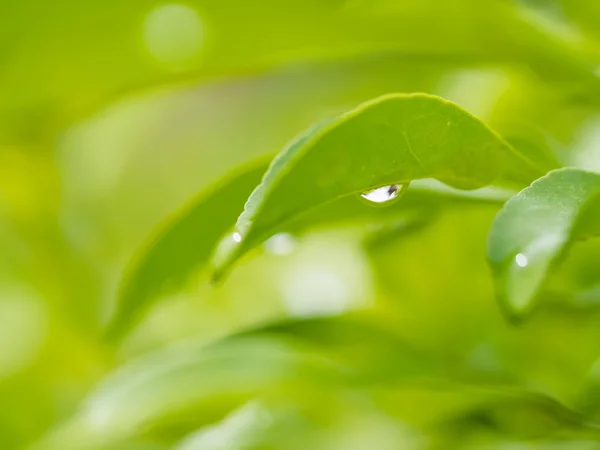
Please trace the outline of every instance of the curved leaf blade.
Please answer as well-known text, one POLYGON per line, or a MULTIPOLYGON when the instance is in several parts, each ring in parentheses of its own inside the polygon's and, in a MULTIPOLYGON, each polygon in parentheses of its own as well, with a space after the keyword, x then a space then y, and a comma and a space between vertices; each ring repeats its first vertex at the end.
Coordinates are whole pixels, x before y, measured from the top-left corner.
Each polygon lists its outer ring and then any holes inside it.
POLYGON ((239 170, 226 181, 206 192, 201 193, 199 197, 181 210, 161 227, 132 263, 122 283, 117 300, 116 309, 108 328, 108 338, 118 338, 123 335, 151 304, 161 296, 174 291, 185 283, 193 274, 204 266, 209 259, 216 244, 226 231, 232 227, 247 197, 260 180, 267 167, 266 162, 259 162, 250 167, 239 170))
POLYGON ((572 168, 557 169, 537 180, 530 186, 508 201, 496 217, 492 226, 488 243, 488 258, 495 280, 498 297, 502 309, 512 318, 522 318, 533 306, 540 290, 551 269, 565 253, 574 241, 580 238, 600 235, 600 175, 572 168))
POLYGON ((238 258, 273 233, 275 228, 293 219, 303 212, 345 196, 361 193, 380 186, 407 183, 416 179, 433 178, 458 189, 475 189, 497 182, 511 167, 511 176, 522 168, 520 175, 531 172, 531 163, 519 157, 513 149, 477 119, 451 102, 427 94, 390 94, 364 104, 328 124, 311 130, 292 143, 275 158, 259 187, 252 193, 236 225, 242 241, 235 245, 230 245, 217 255, 215 278, 219 278, 238 258))
MULTIPOLYGON (((241 170, 217 188, 202 193, 172 216, 153 233, 153 238, 144 246, 131 264, 122 284, 117 300, 117 309, 109 326, 108 337, 118 338, 128 331, 131 327, 160 296, 176 291, 182 287, 190 276, 198 272, 207 264, 210 255, 219 240, 234 223, 245 200, 255 186, 259 184, 261 175, 267 170, 267 164, 256 164, 246 170, 241 170)), ((397 203, 387 208, 372 208, 355 198, 344 198, 300 216, 280 231, 301 232, 308 228, 339 223, 358 222, 378 222, 396 220, 408 213, 417 214, 428 222, 431 218, 423 206, 437 207, 443 205, 474 204, 501 204, 514 193, 508 191, 496 190, 460 191, 428 183, 416 183, 401 203, 397 203)))

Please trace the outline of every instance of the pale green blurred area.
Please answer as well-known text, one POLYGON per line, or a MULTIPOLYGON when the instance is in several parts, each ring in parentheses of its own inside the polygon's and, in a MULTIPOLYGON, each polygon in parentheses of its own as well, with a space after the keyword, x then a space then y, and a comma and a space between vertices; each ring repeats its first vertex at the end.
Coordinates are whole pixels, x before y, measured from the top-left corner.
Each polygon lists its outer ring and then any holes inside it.
POLYGON ((600 250, 597 243, 578 244, 548 290, 549 305, 530 321, 515 327, 506 322, 496 306, 485 258, 486 235, 498 205, 444 208, 423 228, 405 230, 397 224, 343 224, 296 236, 282 236, 248 257, 223 285, 211 286, 204 272, 185 290, 158 304, 122 344, 108 344, 102 336, 125 265, 150 232, 170 213, 232 169, 263 155, 272 155, 306 126, 388 92, 429 92, 457 102, 514 143, 552 166, 555 160, 587 169, 600 169, 600 79, 600 8, 594 1, 356 0, 247 1, 201 0, 175 4, 136 0, 96 2, 9 0, 0 5, 0 403, 0 449, 222 449, 586 449, 599 448, 600 431, 592 420, 600 412, 595 365, 600 354, 597 263, 600 250), (220 339, 264 324, 291 318, 310 336, 313 316, 330 317, 314 341, 281 334, 220 339), (347 315, 374 328, 335 327, 347 315))

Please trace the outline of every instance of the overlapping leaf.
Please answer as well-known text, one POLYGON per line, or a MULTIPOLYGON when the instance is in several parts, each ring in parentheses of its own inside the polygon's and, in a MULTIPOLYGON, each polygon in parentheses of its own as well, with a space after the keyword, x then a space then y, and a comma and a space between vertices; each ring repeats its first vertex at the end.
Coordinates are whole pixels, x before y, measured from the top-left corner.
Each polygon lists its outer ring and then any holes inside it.
POLYGON ((273 162, 259 187, 253 192, 237 224, 237 230, 241 236, 241 242, 226 249, 217 256, 216 273, 217 278, 247 251, 274 233, 276 228, 309 210, 345 196, 356 195, 377 187, 395 184, 407 184, 416 179, 433 178, 458 189, 476 189, 495 183, 520 183, 537 172, 532 163, 520 156, 507 144, 478 120, 457 106, 438 97, 422 94, 405 95, 393 94, 370 101, 326 125, 310 130, 286 148, 273 162))
POLYGON ((266 168, 266 164, 261 162, 250 168, 243 169, 229 179, 207 193, 203 193, 187 207, 180 211, 176 217, 168 221, 158 232, 149 245, 145 246, 130 268, 128 274, 123 282, 117 299, 116 308, 108 332, 111 337, 119 337, 157 298, 181 287, 190 277, 206 263, 212 253, 215 242, 232 226, 246 198, 260 179, 266 168))
MULTIPOLYGON (((202 269, 208 262, 210 255, 220 238, 233 226, 245 199, 259 182, 262 173, 266 171, 267 165, 259 162, 248 168, 240 170, 221 185, 203 193, 160 227, 153 237, 131 264, 122 283, 109 331, 110 336, 117 337, 125 333, 136 320, 160 297, 182 288, 188 279, 202 269)), ((384 208, 373 208, 357 198, 344 197, 298 216, 294 221, 285 224, 276 230, 298 232, 310 227, 327 224, 357 221, 382 222, 395 219, 407 214, 416 215, 425 220, 432 220, 427 208, 464 203, 490 203, 499 204, 507 199, 510 191, 492 189, 473 191, 463 191, 428 182, 421 183, 417 182, 401 201, 384 208)))
POLYGON ((600 235, 600 175, 571 168, 566 168, 550 172, 507 202, 494 221, 490 234, 488 248, 488 256, 494 276, 501 306, 511 317, 521 317, 531 309, 542 285, 553 267, 577 239, 600 235))

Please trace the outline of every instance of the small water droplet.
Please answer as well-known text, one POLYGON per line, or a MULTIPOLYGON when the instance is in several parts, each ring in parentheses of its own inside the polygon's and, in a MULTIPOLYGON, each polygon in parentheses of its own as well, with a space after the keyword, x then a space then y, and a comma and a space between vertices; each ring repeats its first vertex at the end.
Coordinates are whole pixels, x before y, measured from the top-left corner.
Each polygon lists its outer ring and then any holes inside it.
POLYGON ((238 232, 234 232, 232 236, 233 240, 238 243, 242 241, 242 237, 240 233, 238 232))
POLYGON ((520 267, 526 267, 528 264, 528 257, 521 253, 518 253, 515 258, 516 264, 520 267))
POLYGON ((407 184, 392 184, 394 185, 383 186, 366 192, 361 194, 361 197, 371 202, 376 203, 384 203, 392 200, 398 197, 398 196, 407 186, 407 184))
POLYGON ((551 264, 556 255, 557 250, 565 240, 561 234, 548 234, 540 233, 539 237, 525 247, 520 247, 520 251, 507 259, 502 281, 504 294, 507 304, 511 309, 513 313, 518 315, 523 314, 532 308, 548 272, 551 264))

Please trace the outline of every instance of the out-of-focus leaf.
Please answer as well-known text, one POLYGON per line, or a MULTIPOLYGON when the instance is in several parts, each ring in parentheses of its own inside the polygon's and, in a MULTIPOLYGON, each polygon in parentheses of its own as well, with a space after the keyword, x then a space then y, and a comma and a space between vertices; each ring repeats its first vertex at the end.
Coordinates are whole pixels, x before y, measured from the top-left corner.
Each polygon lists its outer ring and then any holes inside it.
POLYGON ((576 405, 577 409, 588 416, 597 418, 600 411, 600 360, 597 360, 591 369, 582 387, 581 387, 579 395, 576 401, 576 405))
MULTIPOLYGON (((12 44, 0 45, 0 61, 6 69, 0 76, 0 93, 4 101, 0 116, 0 137, 21 142, 48 140, 56 130, 121 92, 177 80, 204 79, 262 71, 299 61, 336 60, 388 52, 400 57, 418 54, 424 58, 457 60, 488 60, 528 65, 545 77, 583 81, 592 78, 593 71, 575 50, 549 33, 540 30, 526 20, 510 5, 495 1, 482 11, 475 0, 460 0, 451 4, 425 3, 419 1, 362 3, 342 6, 341 2, 303 1, 296 0, 283 3, 271 1, 248 3, 240 1, 225 5, 219 0, 194 1, 186 3, 199 17, 198 34, 202 37, 198 50, 186 64, 173 66, 154 59, 144 27, 158 5, 152 1, 110 2, 103 4, 64 2, 51 7, 28 0, 7 4, 8 10, 2 17, 11 18, 0 30, 0 41, 12 44)), ((169 39, 180 23, 171 20, 158 37, 163 46, 177 45, 178 41, 169 39)))
POLYGON ((600 438, 600 426, 551 398, 537 393, 522 391, 499 390, 496 394, 441 424, 446 433, 444 441, 461 442, 468 442, 471 436, 480 437, 483 432, 493 438, 510 436, 519 439, 527 439, 600 438))
POLYGON ((264 404, 255 400, 248 403, 234 411, 219 423, 202 429, 188 436, 176 446, 176 450, 219 450, 226 449, 247 450, 255 448, 273 424, 273 414, 264 404))
POLYGON ((520 318, 532 308, 535 299, 549 272, 576 239, 600 235, 600 175, 571 168, 555 170, 536 181, 530 186, 508 201, 496 217, 489 236, 488 249, 488 257, 494 276, 500 304, 509 317, 520 318))
POLYGON ((64 448, 65 443, 86 445, 90 449, 111 449, 120 443, 139 438, 178 439, 192 430, 211 423, 251 399, 261 397, 282 399, 287 395, 295 396, 304 389, 325 389, 330 391, 418 382, 425 378, 441 379, 453 372, 452 367, 432 360, 425 354, 409 347, 389 329, 394 325, 378 318, 368 319, 357 316, 292 320, 259 326, 225 338, 213 344, 189 343, 164 349, 119 368, 100 383, 78 414, 68 423, 43 439, 35 449, 46 450, 64 448))
MULTIPOLYGON (((442 387, 438 385, 425 394, 423 386, 407 386, 405 390, 407 403, 411 404, 414 397, 422 396, 422 404, 428 404, 435 412, 427 424, 419 427, 428 437, 428 448, 447 448, 450 441, 453 448, 482 449, 498 441, 516 440, 523 441, 559 441, 570 439, 597 439, 599 431, 597 424, 588 420, 549 397, 535 392, 491 386, 483 388, 442 387), (446 410, 443 396, 460 396, 446 410)), ((285 414, 273 408, 269 409, 257 402, 252 402, 237 410, 219 424, 199 431, 186 440, 180 450, 189 450, 222 448, 227 444, 239 449, 297 449, 301 446, 287 444, 294 441, 295 437, 315 431, 316 420, 313 416, 309 427, 288 426, 283 428, 285 414), (285 439, 282 443, 272 437, 279 435, 285 439)), ((328 415, 342 416, 360 408, 360 416, 367 418, 376 411, 380 418, 385 417, 395 429, 413 430, 402 417, 392 418, 393 414, 381 416, 376 402, 368 401, 369 397, 365 395, 354 397, 353 401, 342 394, 340 404, 328 415)), ((393 445, 387 445, 382 448, 424 448, 426 443, 412 440, 406 442, 406 437, 393 445)), ((326 449, 347 447, 332 445, 331 437, 323 442, 319 439, 311 442, 311 448, 326 449)), ((329 422, 324 430, 328 436, 336 435, 339 431, 329 416, 329 422)), ((381 396, 388 392, 395 394, 393 389, 381 389, 381 396)), ((377 443, 389 443, 381 438, 377 443)), ((396 399, 400 404, 404 400, 400 397, 396 399)), ((363 443, 371 443, 365 438, 363 443)), ((323 405, 314 406, 326 409, 323 405)))
POLYGON ((454 104, 437 97, 421 94, 406 95, 392 94, 368 102, 328 124, 313 128, 292 143, 273 161, 260 186, 252 193, 236 226, 241 241, 222 250, 216 260, 216 279, 220 276, 243 254, 273 233, 275 228, 306 211, 345 196, 356 195, 378 187, 397 184, 406 186, 410 181, 425 178, 434 178, 457 189, 475 189, 500 181, 510 168, 512 176, 518 168, 525 179, 530 178, 533 164, 519 155, 481 122, 454 104))
POLYGON ((355 383, 375 380, 379 382, 390 380, 409 379, 416 375, 439 373, 443 369, 426 355, 409 345, 397 336, 383 320, 374 320, 352 315, 344 316, 290 320, 251 329, 236 336, 243 337, 267 336, 277 340, 295 342, 334 362, 338 367, 342 367, 347 375, 352 376, 347 380, 355 383))
POLYGON ((85 403, 80 413, 64 426, 41 440, 36 449, 52 449, 65 448, 66 443, 84 442, 87 446, 78 448, 103 449, 135 437, 145 435, 173 435, 173 428, 182 434, 210 423, 259 394, 265 395, 292 389, 291 384, 338 384, 344 375, 327 358, 312 354, 296 343, 257 336, 247 336, 242 339, 231 338, 209 345, 190 343, 161 350, 122 367, 107 377, 85 403))
POLYGON ((595 2, 591 2, 584 0, 558 0, 558 2, 567 16, 575 21, 581 30, 589 34, 589 36, 596 40, 596 46, 600 40, 600 34, 599 30, 600 20, 600 5, 595 2))
MULTIPOLYGON (((61 449, 67 444, 93 449, 110 449, 131 439, 142 438, 171 439, 175 441, 192 430, 212 422, 250 399, 261 397, 281 399, 290 394, 292 402, 303 391, 303 387, 336 391, 377 388, 383 392, 400 384, 409 390, 422 384, 422 380, 435 380, 432 385, 436 391, 444 386, 442 379, 451 380, 453 369, 446 363, 431 361, 424 355, 411 350, 388 329, 395 324, 378 318, 373 321, 347 316, 343 317, 296 320, 262 326, 231 336, 211 345, 188 345, 171 347, 128 364, 107 377, 96 390, 78 415, 64 427, 49 435, 34 448, 41 450, 61 449)), ((526 392, 511 394, 515 389, 507 385, 494 388, 493 392, 473 396, 467 388, 461 395, 462 401, 473 405, 468 411, 482 411, 480 399, 514 397, 509 403, 513 409, 498 419, 504 422, 514 409, 529 408, 530 398, 538 394, 526 392)), ((585 423, 565 408, 556 406, 554 401, 547 399, 540 407, 542 416, 549 414, 553 424, 558 423, 562 428, 574 425, 585 427, 585 423)), ((517 431, 539 430, 539 422, 519 426, 517 431)), ((442 417, 429 407, 415 415, 434 414, 437 420, 442 417)), ((466 375, 462 372, 456 372, 458 382, 466 375)), ((408 408, 411 401, 404 396, 403 405, 408 408)), ((453 402, 449 414, 457 410, 457 403, 453 402)), ((471 429, 470 422, 463 426, 471 429)))
POLYGON ((116 338, 126 332, 128 328, 156 299, 178 288, 206 263, 212 252, 215 244, 228 228, 232 227, 248 195, 259 182, 267 166, 261 162, 250 168, 242 169, 228 180, 202 194, 163 225, 152 239, 143 249, 132 264, 123 282, 117 299, 116 310, 108 329, 109 337, 116 338))
POLYGON ((417 385, 399 386, 394 389, 378 390, 374 392, 375 401, 392 414, 401 417, 405 416, 409 410, 423 404, 436 405, 433 409, 414 416, 410 424, 426 431, 433 437, 432 448, 446 448, 448 442, 456 443, 456 448, 486 448, 482 443, 508 439, 527 440, 585 439, 600 439, 600 428, 599 424, 587 418, 547 395, 533 390, 516 387, 488 384, 466 386, 462 384, 431 382, 425 381, 417 385))

